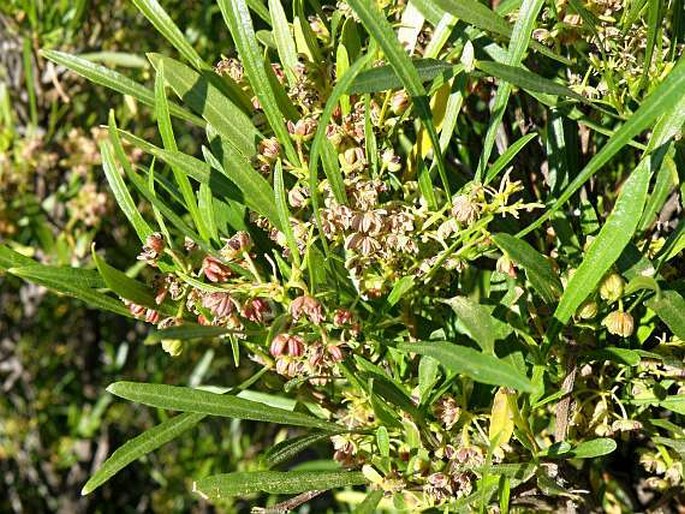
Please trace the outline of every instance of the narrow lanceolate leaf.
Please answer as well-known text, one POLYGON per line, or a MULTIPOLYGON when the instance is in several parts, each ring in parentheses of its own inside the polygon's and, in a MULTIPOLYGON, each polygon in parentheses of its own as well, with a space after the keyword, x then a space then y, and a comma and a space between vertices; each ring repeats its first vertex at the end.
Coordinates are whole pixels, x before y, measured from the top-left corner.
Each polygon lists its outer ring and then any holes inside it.
POLYGON ((411 60, 398 40, 396 35, 389 23, 379 11, 374 2, 369 2, 365 0, 349 0, 350 5, 360 18, 364 26, 381 47, 390 64, 401 79, 405 87, 412 98, 418 115, 428 133, 435 155, 434 159, 437 164, 443 187, 449 198, 450 192, 446 170, 440 148, 437 132, 433 123, 429 102, 419 74, 411 60))
MULTIPOLYGON (((535 26, 535 22, 545 0, 523 0, 517 20, 514 26, 508 51, 506 64, 516 69, 520 65, 531 38, 532 32, 535 26)), ((512 89, 512 85, 509 81, 499 84, 492 110, 492 116, 483 143, 483 148, 476 173, 476 181, 480 181, 484 178, 485 170, 488 164, 499 126, 503 118, 512 89)))
POLYGON ((287 204, 282 164, 279 158, 276 164, 274 171, 274 180, 275 204, 282 229, 286 237, 286 242, 296 265, 299 266, 300 260, 300 255, 298 246, 294 234, 290 220, 290 212, 287 204))
MULTIPOLYGON (((53 50, 42 50, 42 55, 46 58, 73 71, 94 83, 107 87, 122 94, 131 96, 145 105, 154 107, 154 95, 152 91, 120 73, 77 56, 53 50)), ((175 104, 170 104, 169 109, 171 114, 200 126, 204 126, 204 120, 175 104)))
POLYGON ((220 395, 205 391, 183 387, 155 384, 128 382, 118 382, 109 386, 107 390, 111 393, 122 398, 154 407, 185 412, 193 412, 217 416, 315 428, 331 431, 341 431, 341 426, 308 415, 276 408, 257 402, 231 396, 220 395))
POLYGON ((154 232, 142 217, 127 188, 116 164, 110 145, 106 142, 102 142, 100 145, 103 169, 110 187, 119 207, 123 212, 135 230, 141 242, 145 242, 147 237, 154 232))
POLYGON ((383 491, 380 489, 379 489, 369 492, 362 502, 357 506, 353 512, 353 514, 373 514, 377 512, 378 505, 383 497, 383 491))
POLYGON ((415 343, 402 343, 396 348, 401 351, 428 355, 436 359, 447 369, 469 377, 478 382, 507 387, 527 392, 533 392, 533 387, 528 378, 508 363, 490 354, 482 353, 470 348, 443 341, 427 341, 415 343))
POLYGON ((210 500, 217 500, 239 495, 243 495, 261 492, 276 494, 295 494, 310 491, 320 491, 365 484, 366 480, 361 472, 347 471, 290 471, 286 472, 270 471, 263 471, 259 472, 241 472, 210 476, 194 483, 193 491, 210 500))
POLYGON ((586 253, 583 261, 569 281, 554 314, 554 322, 547 331, 548 342, 552 342, 560 330, 569 320, 579 306, 594 290, 604 275, 618 258, 625 247, 630 241, 637 227, 646 201, 650 175, 649 167, 643 161, 625 183, 613 211, 586 253))
POLYGON ((555 302, 562 291, 562 285, 557 275, 554 271, 549 261, 526 242, 508 234, 502 233, 493 235, 493 239, 496 245, 511 258, 514 262, 525 270, 528 279, 533 287, 546 303, 550 304, 555 302))
MULTIPOLYGON (((165 81, 164 64, 160 61, 155 79, 155 113, 159 130, 164 146, 167 150, 174 151, 178 150, 168 109, 168 102, 165 89, 165 81)), ((182 196, 184 204, 187 208, 199 233, 203 240, 208 241, 210 236, 207 226, 204 219, 200 214, 194 192, 187 175, 182 169, 172 166, 172 170, 173 174, 182 196)))
POLYGON ((156 54, 148 54, 149 59, 157 71, 163 65, 166 81, 179 98, 208 122, 240 153, 249 158, 255 154, 256 142, 262 137, 248 116, 211 83, 198 73, 182 63, 173 59, 156 54))
POLYGON ((203 60, 190 43, 186 40, 181 31, 175 24, 172 19, 158 2, 157 0, 132 0, 137 9, 150 21, 155 28, 190 64, 197 69, 211 69, 211 67, 203 60))
POLYGON ((223 154, 223 170, 229 180, 235 184, 243 194, 243 201, 246 206, 269 219, 277 229, 282 230, 282 224, 274 200, 274 190, 266 180, 251 164, 247 157, 237 152, 224 138, 220 138, 219 144, 223 154))
MULTIPOLYGON (((641 105, 637 111, 614 133, 606 144, 590 161, 541 217, 517 235, 524 235, 539 227, 569 200, 574 193, 635 136, 648 128, 658 117, 667 113, 665 124, 682 127, 682 119, 685 115, 685 98, 682 93, 685 89, 685 57, 682 57, 668 76, 641 105)), ((650 141, 650 148, 654 149, 665 143, 677 129, 663 128, 664 137, 658 138, 659 144, 650 141)))
POLYGON ((133 317, 126 307, 117 299, 111 297, 97 290, 105 286, 98 274, 94 271, 75 268, 47 266, 37 263, 27 266, 5 268, 7 272, 30 282, 44 286, 58 293, 62 293, 83 301, 93 307, 129 317, 133 317))
POLYGON ((296 47, 286 15, 281 0, 269 0, 269 12, 272 22, 274 37, 277 48, 278 54, 289 82, 293 86, 296 80, 295 70, 298 64, 298 60, 296 47))
POLYGON ((459 321, 466 329, 473 340, 476 341, 484 352, 490 354, 494 354, 495 334, 494 320, 488 311, 482 306, 467 297, 455 297, 443 302, 451 307, 457 315, 459 321))
POLYGON ((91 477, 81 491, 81 495, 87 495, 105 483, 122 469, 132 462, 164 445, 199 423, 205 416, 204 414, 190 413, 185 413, 176 416, 148 430, 127 442, 116 450, 91 477))
POLYGON ((588 458, 594 458, 609 454, 616 450, 618 444, 613 439, 607 438, 600 438, 583 442, 571 450, 565 457, 574 458, 579 458, 583 459, 588 458))
POLYGON ((516 86, 526 90, 563 97, 571 98, 583 103, 589 103, 585 98, 566 87, 551 80, 545 78, 520 66, 514 66, 494 61, 475 61, 476 68, 491 76, 504 80, 516 86))
POLYGON ((289 461, 301 453, 301 452, 315 444, 329 439, 331 434, 322 434, 313 434, 287 439, 267 449, 263 456, 265 462, 269 468, 272 468, 289 461))
POLYGON ((278 103, 271 83, 265 70, 261 52, 258 46, 250 14, 245 0, 218 0, 219 7, 237 48, 247 76, 273 131, 284 149, 287 157, 293 164, 298 164, 299 160, 284 122, 284 116, 278 107, 278 103))
POLYGON ((488 170, 485 181, 486 184, 492 181, 499 173, 503 171, 520 151, 533 139, 538 135, 534 133, 530 133, 519 139, 515 142, 504 152, 499 157, 488 170))
POLYGON ((657 313, 657 314, 678 338, 685 341, 685 299, 677 292, 673 290, 662 290, 661 295, 652 298, 645 303, 648 307, 657 313))

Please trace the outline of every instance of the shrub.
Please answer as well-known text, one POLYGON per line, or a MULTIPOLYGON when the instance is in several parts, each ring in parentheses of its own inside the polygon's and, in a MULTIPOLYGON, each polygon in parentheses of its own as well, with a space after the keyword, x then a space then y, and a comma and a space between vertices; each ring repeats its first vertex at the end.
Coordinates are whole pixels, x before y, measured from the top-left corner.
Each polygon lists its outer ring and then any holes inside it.
POLYGON ((212 416, 291 426, 265 435, 260 459, 247 459, 236 472, 197 477, 192 490, 205 499, 231 509, 236 496, 248 496, 254 512, 283 512, 334 489, 337 501, 361 512, 488 509, 511 510, 576 508, 634 511, 680 499, 683 401, 680 389, 684 333, 682 187, 685 66, 680 58, 683 18, 676 5, 608 4, 504 2, 495 10, 471 0, 305 2, 294 0, 290 17, 280 1, 217 0, 235 46, 213 67, 202 58, 155 0, 134 0, 140 10, 183 58, 148 54, 156 75, 153 89, 75 55, 45 50, 45 58, 153 107, 160 141, 149 141, 119 127, 113 111, 108 118, 109 141, 101 142, 102 165, 113 195, 141 243, 139 262, 125 273, 107 263, 105 254, 93 249, 97 275, 42 266, 0 247, 0 265, 11 273, 81 298, 100 308, 154 325, 149 337, 173 358, 204 344, 233 359, 234 371, 225 360, 215 382, 193 387, 124 381, 107 388, 115 396, 161 409, 181 412, 124 444, 86 483, 84 493, 92 492, 122 468, 212 416), (148 156, 131 161, 125 142, 148 156), (275 495, 297 495, 278 503, 275 495), (141 212, 134 195, 147 203, 141 212))

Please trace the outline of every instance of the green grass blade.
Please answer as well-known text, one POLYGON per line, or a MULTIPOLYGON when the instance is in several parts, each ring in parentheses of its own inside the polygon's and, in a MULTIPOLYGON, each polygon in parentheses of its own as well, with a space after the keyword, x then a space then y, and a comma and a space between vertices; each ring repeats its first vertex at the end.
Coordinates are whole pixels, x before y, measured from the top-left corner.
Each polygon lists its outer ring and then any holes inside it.
MULTIPOLYGON (((507 65, 515 69, 519 67, 526 51, 539 13, 545 0, 523 0, 518 17, 513 29, 507 57, 507 65)), ((476 182, 482 182, 492 151, 500 124, 504 116, 513 85, 509 81, 499 84, 493 105, 491 119, 483 143, 483 148, 475 176, 476 182)))
POLYGON ((109 480, 121 470, 129 464, 176 438, 199 423, 205 416, 204 414, 190 413, 183 413, 167 420, 130 440, 116 450, 99 468, 91 477, 82 489, 81 494, 85 495, 89 494, 109 480))
MULTIPOLYGON (((73 71, 94 83, 107 87, 124 95, 128 95, 148 106, 154 107, 154 92, 127 77, 115 71, 82 58, 62 52, 51 50, 42 50, 42 55, 46 58, 73 71)), ((204 126, 204 120, 175 104, 170 104, 169 109, 171 114, 179 118, 200 126, 204 126)))
POLYGON ((117 382, 108 387, 108 392, 125 399, 154 407, 171 410, 187 412, 194 412, 208 415, 314 428, 331 431, 341 431, 341 426, 298 412, 291 412, 283 409, 272 407, 262 403, 231 396, 227 396, 185 387, 131 382, 117 382))
MULTIPOLYGON (((539 227, 545 222, 570 199, 572 195, 622 148, 634 137, 649 127, 657 118, 667 113, 676 115, 669 116, 676 125, 680 123, 677 130, 682 126, 685 115, 685 98, 682 93, 685 89, 685 58, 681 58, 668 76, 649 97, 645 100, 637 111, 618 129, 604 146, 590 161, 541 217, 516 235, 522 236, 529 233, 539 227)), ((656 146, 650 142, 652 148, 656 146)))
POLYGON ((102 165, 110 188, 118 205, 131 224, 138 236, 141 242, 145 242, 148 236, 154 232, 141 215, 127 188, 115 162, 110 145, 103 141, 100 145, 100 150, 102 157, 102 165))
POLYGON ((296 46, 291 31, 281 0, 269 0, 269 11, 272 23, 275 43, 276 43, 278 54, 289 82, 293 86, 296 80, 295 70, 298 64, 298 59, 296 46))
POLYGON ((482 353, 473 349, 442 341, 428 341, 413 343, 400 343, 396 348, 401 351, 430 356, 438 360, 447 369, 469 377, 478 382, 487 384, 504 386, 527 392, 533 391, 533 387, 528 378, 508 363, 492 355, 482 353))
POLYGON ((525 270, 528 279, 533 287, 548 305, 555 302, 561 293, 563 288, 557 274, 553 269, 549 261, 526 242, 508 234, 502 233, 492 235, 496 245, 511 258, 514 262, 525 270))
MULTIPOLYGON (((155 79, 155 113, 157 120, 159 131, 164 147, 170 151, 176 151, 178 150, 169 115, 168 107, 168 103, 165 90, 165 78, 163 61, 160 61, 155 79)), ((205 242, 208 242, 210 237, 208 229, 203 217, 200 214, 193 189, 187 176, 181 169, 171 166, 173 174, 182 196, 184 204, 187 208, 196 227, 200 235, 205 242)))
POLYGON ((253 124, 251 119, 238 107, 210 82, 194 70, 180 62, 157 54, 147 54, 156 71, 163 65, 166 81, 176 94, 180 98, 194 111, 199 114, 242 154, 251 158, 256 152, 256 142, 263 137, 253 124))
POLYGON ((381 47, 386 57, 398 76, 402 79, 403 84, 412 98, 418 115, 427 131, 434 153, 434 157, 442 183, 448 198, 450 195, 450 189, 443 157, 441 153, 438 136, 432 120, 432 115, 427 95, 422 83, 420 75, 400 43, 392 27, 378 10, 374 3, 363 0, 349 0, 350 5, 360 18, 364 26, 381 47))
POLYGON ((295 165, 299 164, 299 158, 296 152, 284 122, 284 116, 279 108, 273 86, 268 77, 254 31, 247 4, 244 0, 218 0, 220 9, 231 34, 240 56, 247 76, 274 133, 283 147, 288 160, 295 165))
POLYGON ((194 491, 211 500, 216 500, 228 497, 262 492, 276 494, 295 494, 310 491, 321 491, 364 484, 367 482, 362 472, 348 471, 316 471, 293 471, 281 472, 275 471, 241 472, 210 476, 197 481, 194 485, 194 491))

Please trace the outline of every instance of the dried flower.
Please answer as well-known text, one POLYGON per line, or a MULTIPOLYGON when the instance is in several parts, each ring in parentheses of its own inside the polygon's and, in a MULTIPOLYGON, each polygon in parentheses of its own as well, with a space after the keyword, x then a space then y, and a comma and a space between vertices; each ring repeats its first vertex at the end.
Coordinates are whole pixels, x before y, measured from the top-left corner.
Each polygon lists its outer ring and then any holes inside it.
POLYGON ((290 308, 291 314, 296 321, 300 319, 304 314, 313 324, 320 324, 323 320, 322 306, 319 301, 310 296, 304 295, 293 300, 290 308))
POLYGON ((165 242, 162 235, 159 233, 154 233, 147 236, 146 241, 142 248, 142 250, 137 259, 145 262, 150 265, 156 266, 157 261, 165 248, 165 242))

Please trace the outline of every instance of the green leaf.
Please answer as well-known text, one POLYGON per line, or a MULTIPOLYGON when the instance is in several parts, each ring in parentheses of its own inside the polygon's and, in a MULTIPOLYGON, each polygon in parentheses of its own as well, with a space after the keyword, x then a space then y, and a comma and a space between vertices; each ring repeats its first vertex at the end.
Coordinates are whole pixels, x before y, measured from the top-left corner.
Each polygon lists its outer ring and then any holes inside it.
MULTIPOLYGON (((77 56, 53 50, 41 50, 42 55, 46 58, 73 71, 94 83, 107 87, 122 94, 131 96, 146 105, 154 107, 154 93, 150 90, 125 76, 113 70, 96 64, 77 56)), ((176 104, 170 104, 169 109, 172 115, 200 126, 204 126, 204 121, 176 104)))
POLYGON ((639 364, 641 360, 640 354, 633 350, 614 347, 608 347, 597 350, 588 353, 584 356, 589 360, 607 360, 617 362, 631 366, 635 366, 639 364))
POLYGON ((570 279, 557 307, 554 314, 554 321, 550 326, 546 335, 548 343, 552 342, 580 305, 595 289, 602 278, 618 258, 626 246, 630 242, 639 222, 646 201, 650 175, 649 167, 643 161, 627 180, 613 210, 598 234, 585 254, 583 261, 570 279))
POLYGON ((330 434, 312 434, 288 439, 268 448, 263 455, 264 459, 269 469, 289 461, 306 449, 317 443, 330 439, 330 434))
POLYGON ((154 232, 142 217, 127 188, 116 164, 109 143, 103 141, 100 145, 100 150, 102 158, 103 169, 110 187, 119 207, 123 212, 135 230, 140 240, 144 243, 149 235, 154 232))
POLYGON ((286 238, 287 245, 296 266, 300 266, 300 252, 294 234, 290 219, 290 214, 286 198, 286 191, 284 181, 282 164, 280 158, 276 163, 274 171, 274 188, 275 196, 274 200, 281 226, 286 238))
POLYGON ((492 355, 479 352, 471 348, 459 346, 448 342, 440 341, 429 341, 413 343, 400 343, 396 348, 401 351, 416 353, 430 356, 436 359, 447 369, 469 377, 478 382, 508 387, 526 392, 533 392, 533 387, 528 378, 508 363, 492 355))
POLYGON ((357 506, 353 512, 353 514, 373 514, 378 512, 377 507, 383 497, 383 491, 380 489, 369 492, 362 502, 357 506))
POLYGON ((216 129, 238 152, 250 159, 256 152, 256 142, 263 137, 253 124, 250 118, 209 81, 197 72, 180 62, 173 59, 156 54, 147 54, 154 68, 159 72, 159 67, 163 66, 166 81, 176 94, 182 100, 216 129))
POLYGON ((273 28, 274 38, 282 65, 290 84, 294 86, 296 79, 295 70, 298 65, 298 60, 296 47, 281 0, 268 0, 269 12, 273 28))
POLYGON ((397 38, 390 24, 378 10, 374 2, 369 2, 365 0, 348 0, 349 4, 360 18, 364 26, 373 38, 378 42, 390 64, 401 79, 404 86, 412 99, 417 113, 428 133, 435 155, 434 160, 437 164, 438 171, 447 197, 450 197, 450 190, 444 160, 440 150, 439 139, 435 128, 427 95, 422 83, 420 75, 397 38))
POLYGON ((654 311, 679 339, 685 340, 685 300, 679 293, 674 290, 661 290, 661 296, 655 296, 646 302, 646 306, 654 311))
POLYGON ((206 499, 213 500, 224 499, 228 497, 262 492, 274 494, 295 494, 310 491, 331 489, 365 484, 366 480, 361 472, 347 471, 290 471, 286 472, 270 471, 262 471, 260 472, 240 472, 210 476, 195 482, 193 490, 206 499))
MULTIPOLYGON (((514 26, 508 51, 506 64, 514 69, 516 75, 516 68, 520 67, 523 57, 530 41, 537 17, 544 3, 544 0, 523 0, 517 19, 514 26)), ((499 127, 504 115, 512 89, 511 82, 500 83, 493 104, 491 118, 483 143, 483 147, 476 172, 475 180, 479 182, 483 179, 491 154, 499 127)))
POLYGON ((387 298, 387 301, 390 306, 394 305, 402 299, 402 297, 412 289, 415 283, 414 276, 408 275, 399 279, 394 285, 387 298))
POLYGON ((526 242, 508 234, 502 233, 492 235, 496 245, 512 259, 517 264, 524 268, 529 281, 533 287, 547 304, 555 303, 563 288, 559 278, 553 269, 550 262, 526 242))
POLYGON ((81 494, 85 495, 89 494, 106 482, 122 469, 132 462, 162 446, 196 425, 204 418, 205 414, 189 413, 184 413, 169 419, 128 441, 116 450, 99 468, 91 477, 82 489, 81 494))
POLYGON ((258 421, 280 424, 317 428, 329 431, 339 431, 342 427, 334 423, 325 421, 308 415, 276 408, 257 402, 235 397, 216 394, 210 392, 183 387, 165 385, 130 382, 118 382, 109 386, 107 390, 111 393, 122 398, 154 407, 185 412, 195 412, 209 415, 258 421))
POLYGON ((284 148, 286 156, 291 163, 298 164, 299 158, 295 150, 291 139, 284 122, 284 115, 280 111, 273 87, 275 86, 269 79, 265 69, 261 51, 258 46, 248 8, 245 0, 217 0, 226 24, 228 27, 239 54, 247 76, 273 131, 281 144, 284 148))
POLYGON ((224 327, 216 326, 209 326, 197 325, 190 323, 184 323, 183 325, 175 326, 150 333, 145 341, 151 343, 160 341, 164 339, 175 339, 184 340, 204 338, 212 338, 222 336, 232 332, 232 330, 224 327))
POLYGON ((129 317, 133 317, 125 306, 118 300, 96 290, 106 286, 95 271, 76 268, 47 266, 36 263, 30 266, 12 267, 5 271, 23 279, 46 287, 56 292, 65 294, 83 301, 93 307, 129 317))
POLYGON ((573 194, 634 137, 649 127, 660 116, 665 115, 660 123, 660 127, 655 129, 650 145, 652 149, 658 148, 665 143, 682 127, 685 116, 685 97, 681 94, 685 87, 685 56, 681 58, 666 78, 640 106, 636 112, 615 132, 604 146, 590 161, 547 210, 542 216, 517 235, 524 235, 539 227, 545 222, 570 199, 573 194))
POLYGON ((558 96, 572 98, 583 103, 589 103, 585 98, 566 87, 519 66, 514 66, 494 61, 482 61, 478 60, 475 64, 476 68, 491 76, 504 80, 516 86, 526 90, 558 96))
POLYGON ((510 146, 498 158, 491 166, 487 173, 485 181, 486 184, 492 181, 511 161, 527 144, 538 135, 535 133, 530 133, 519 139, 510 146))
POLYGON ((595 458, 609 454, 616 450, 618 444, 613 439, 607 438, 600 438, 583 442, 571 450, 565 457, 572 458, 578 458, 582 459, 591 458, 595 458))
POLYGON ((0 269, 7 271, 10 268, 16 268, 36 265, 40 265, 36 261, 19 253, 0 243, 0 269))
MULTIPOLYGON (((155 79, 155 112, 160 134, 165 148, 170 151, 176 151, 178 150, 169 115, 168 106, 168 102, 165 90, 165 78, 163 61, 158 64, 157 73, 155 79)), ((187 208, 200 235, 205 242, 208 242, 210 237, 209 231, 205 222, 199 211, 194 192, 187 176, 182 170, 172 165, 172 172, 182 195, 184 204, 187 208)))
POLYGON ((237 186, 243 194, 243 200, 245 205, 256 212, 264 216, 279 230, 283 229, 277 208, 274 202, 275 194, 274 190, 264 177, 254 168, 246 157, 235 151, 233 147, 221 137, 218 141, 214 141, 213 149, 218 148, 223 155, 221 161, 223 165, 222 170, 226 177, 237 186))
MULTIPOLYGON (((350 94, 359 94, 372 93, 401 88, 403 85, 403 81, 392 66, 388 65, 383 65, 361 72, 354 80, 347 91, 350 94)), ((447 76, 455 74, 455 69, 460 67, 435 59, 416 59, 412 61, 418 73, 421 82, 426 83, 432 81, 437 77, 443 74, 447 76)))
POLYGON ((459 321, 466 329, 471 338, 478 343, 484 353, 494 354, 495 336, 495 322, 490 313, 486 308, 467 297, 460 296, 442 301, 446 304, 450 306, 457 315, 459 321))

